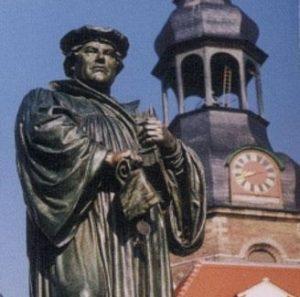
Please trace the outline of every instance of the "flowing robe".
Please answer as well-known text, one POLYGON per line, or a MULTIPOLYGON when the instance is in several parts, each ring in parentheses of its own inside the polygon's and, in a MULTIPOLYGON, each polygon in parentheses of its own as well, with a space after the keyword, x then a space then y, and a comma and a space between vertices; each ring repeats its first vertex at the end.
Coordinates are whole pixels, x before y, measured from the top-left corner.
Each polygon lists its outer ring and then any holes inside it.
POLYGON ((35 89, 24 98, 18 114, 16 127, 17 163, 27 209, 27 247, 30 266, 30 296, 35 297, 168 297, 173 296, 168 251, 183 255, 196 250, 201 245, 205 213, 204 184, 202 167, 194 152, 179 141, 182 160, 179 169, 172 165, 172 157, 161 160, 160 168, 162 175, 153 187, 160 202, 149 209, 146 216, 151 223, 151 230, 142 236, 138 235, 133 223, 125 217, 120 204, 120 194, 113 176, 106 166, 104 160, 108 151, 118 151, 128 149, 139 150, 135 120, 124 107, 111 98, 86 87, 76 81, 63 81, 56 83, 56 90, 35 89))

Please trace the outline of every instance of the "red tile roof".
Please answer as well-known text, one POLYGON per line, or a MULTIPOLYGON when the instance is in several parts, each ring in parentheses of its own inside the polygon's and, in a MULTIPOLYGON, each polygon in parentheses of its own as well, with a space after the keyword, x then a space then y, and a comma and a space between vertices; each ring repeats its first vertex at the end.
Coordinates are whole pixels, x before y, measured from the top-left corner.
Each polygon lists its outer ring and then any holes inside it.
POLYGON ((197 297, 201 296, 210 297, 234 297, 239 293, 244 291, 260 282, 263 278, 268 277, 272 283, 276 285, 291 294, 300 297, 300 267, 283 265, 259 264, 240 264, 209 262, 199 262, 186 280, 176 288, 176 297, 197 297))

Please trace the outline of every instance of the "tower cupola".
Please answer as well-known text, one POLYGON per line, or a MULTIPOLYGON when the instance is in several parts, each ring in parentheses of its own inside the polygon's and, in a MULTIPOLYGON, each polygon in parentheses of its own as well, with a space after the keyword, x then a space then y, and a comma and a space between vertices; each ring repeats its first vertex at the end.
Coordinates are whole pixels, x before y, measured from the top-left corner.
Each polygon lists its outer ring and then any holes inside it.
POLYGON ((155 49, 159 57, 159 61, 153 70, 153 74, 162 81, 162 94, 164 110, 164 116, 167 122, 168 114, 168 89, 173 89, 177 99, 179 113, 185 113, 185 100, 191 96, 198 96, 202 103, 208 106, 234 107, 244 110, 249 109, 247 94, 247 85, 253 79, 255 80, 257 103, 257 114, 262 115, 263 111, 262 92, 260 74, 260 67, 268 56, 256 46, 259 33, 258 27, 255 22, 229 0, 173 0, 176 8, 172 13, 155 41, 155 49))

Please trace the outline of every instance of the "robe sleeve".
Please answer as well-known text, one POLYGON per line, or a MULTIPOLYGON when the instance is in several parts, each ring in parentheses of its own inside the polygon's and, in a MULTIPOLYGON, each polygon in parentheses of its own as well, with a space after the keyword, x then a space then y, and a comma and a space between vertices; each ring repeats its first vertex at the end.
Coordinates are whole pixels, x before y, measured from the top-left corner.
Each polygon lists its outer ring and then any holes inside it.
POLYGON ((202 164, 194 151, 178 140, 176 152, 171 156, 165 156, 165 166, 167 174, 165 179, 170 199, 168 206, 165 211, 165 216, 168 234, 169 246, 170 251, 179 255, 185 255, 193 252, 199 248, 202 243, 204 234, 204 227, 206 216, 206 202, 205 183, 204 172, 202 164))
POLYGON ((78 222, 78 218, 87 207, 96 194, 96 187, 101 181, 99 172, 107 152, 101 144, 89 139, 85 131, 84 122, 72 106, 73 102, 63 94, 42 89, 38 89, 30 92, 24 99, 18 114, 16 128, 17 164, 28 212, 30 218, 53 244, 59 247, 71 240, 75 233, 78 222))

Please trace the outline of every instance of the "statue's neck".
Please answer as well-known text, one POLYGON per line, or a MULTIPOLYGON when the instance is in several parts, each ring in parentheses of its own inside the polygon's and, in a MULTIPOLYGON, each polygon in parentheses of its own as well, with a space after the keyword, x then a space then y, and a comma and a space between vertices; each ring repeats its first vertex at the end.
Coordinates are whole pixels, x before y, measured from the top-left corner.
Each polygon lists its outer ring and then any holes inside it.
POLYGON ((104 85, 98 83, 94 83, 90 81, 84 81, 77 79, 75 80, 89 88, 91 88, 96 91, 106 95, 109 96, 110 96, 111 90, 111 86, 106 84, 104 85))

